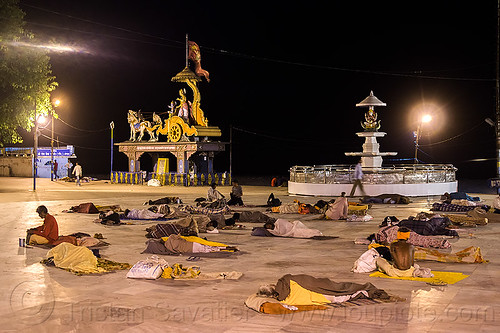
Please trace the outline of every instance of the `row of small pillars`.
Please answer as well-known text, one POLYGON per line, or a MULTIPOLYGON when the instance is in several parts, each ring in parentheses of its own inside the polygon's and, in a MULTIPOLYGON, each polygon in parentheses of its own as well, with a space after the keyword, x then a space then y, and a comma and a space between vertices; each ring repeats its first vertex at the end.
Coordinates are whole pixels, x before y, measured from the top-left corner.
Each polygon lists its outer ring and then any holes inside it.
MULTIPOLYGON (((231 185, 231 175, 227 172, 223 173, 207 174, 193 174, 195 175, 188 174, 170 173, 162 174, 150 173, 148 179, 156 179, 160 181, 161 185, 173 185, 196 186, 208 185, 215 183, 218 185, 231 185)), ((143 184, 145 178, 146 172, 135 172, 113 171, 112 170, 110 179, 112 183, 135 184, 143 184)))

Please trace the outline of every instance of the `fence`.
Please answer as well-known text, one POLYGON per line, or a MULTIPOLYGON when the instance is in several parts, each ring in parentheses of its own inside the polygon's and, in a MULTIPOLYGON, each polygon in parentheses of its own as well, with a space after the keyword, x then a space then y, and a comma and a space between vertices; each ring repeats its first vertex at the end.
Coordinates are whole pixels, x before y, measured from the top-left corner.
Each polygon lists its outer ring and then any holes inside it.
POLYGON ((215 183, 218 185, 231 185, 231 177, 229 172, 205 174, 201 173, 195 174, 171 173, 157 174, 153 172, 135 172, 113 171, 110 178, 112 183, 139 184, 143 184, 151 179, 158 179, 162 185, 198 186, 206 186, 215 183))
MULTIPOLYGON (((396 165, 370 170, 363 170, 363 184, 410 184, 433 183, 443 183, 456 181, 456 173, 457 169, 452 165, 448 164, 417 164, 413 165, 396 165)), ((290 181, 300 183, 331 184, 348 184, 353 183, 354 165, 321 165, 317 166, 294 166, 289 170, 290 174, 290 181)))

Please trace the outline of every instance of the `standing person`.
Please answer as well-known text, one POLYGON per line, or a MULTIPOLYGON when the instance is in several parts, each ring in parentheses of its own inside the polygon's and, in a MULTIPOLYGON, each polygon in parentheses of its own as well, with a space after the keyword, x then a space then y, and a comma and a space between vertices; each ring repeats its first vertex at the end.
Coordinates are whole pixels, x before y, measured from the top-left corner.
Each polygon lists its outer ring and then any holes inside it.
POLYGON ((232 183, 232 189, 230 195, 230 199, 227 204, 230 205, 236 205, 243 206, 242 195, 243 195, 242 188, 239 184, 237 180, 233 180, 232 183))
POLYGON ((58 239, 58 225, 56 220, 53 216, 48 213, 46 206, 42 205, 37 207, 36 211, 40 217, 44 219, 44 221, 42 225, 38 227, 27 230, 27 242, 29 245, 44 244, 51 244, 58 239))
POLYGON ((57 160, 54 160, 53 171, 54 175, 54 179, 57 180, 58 176, 57 174, 58 168, 58 164, 57 160))
POLYGON ((80 166, 78 162, 76 162, 76 164, 73 170, 73 173, 76 177, 76 184, 77 186, 81 186, 80 179, 81 178, 83 173, 82 174, 82 169, 81 164, 80 166))
POLYGON ((65 166, 67 170, 67 177, 69 178, 71 173, 71 169, 73 165, 69 160, 68 161, 65 165, 65 166))
POLYGON ((363 187, 362 180, 363 175, 362 168, 362 160, 360 159, 356 165, 354 172, 354 181, 352 189, 349 197, 353 197, 355 193, 357 187, 359 186, 360 189, 363 195, 366 196, 366 194, 363 187))

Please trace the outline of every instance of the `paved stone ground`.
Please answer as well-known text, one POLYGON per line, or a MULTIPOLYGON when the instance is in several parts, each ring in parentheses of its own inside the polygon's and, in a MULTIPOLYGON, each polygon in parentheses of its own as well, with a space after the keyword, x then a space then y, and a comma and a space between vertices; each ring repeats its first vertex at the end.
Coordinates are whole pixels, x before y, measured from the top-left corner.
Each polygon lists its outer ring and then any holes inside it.
MULTIPOLYGON (((314 220, 315 216, 286 215, 287 219, 301 219, 307 226, 319 229, 326 235, 340 236, 336 239, 320 240, 250 237, 251 223, 246 230, 223 231, 219 234, 201 234, 209 239, 238 246, 244 254, 228 259, 204 258, 196 263, 205 272, 238 271, 245 273, 240 280, 207 281, 167 280, 147 281, 126 279, 126 270, 98 276, 77 276, 63 270, 39 264, 47 251, 39 248, 26 249, 18 247, 18 237, 23 237, 27 228, 38 225, 42 222, 35 212, 37 205, 45 204, 58 220, 61 235, 75 232, 102 233, 112 245, 100 251, 105 258, 131 264, 148 256, 140 253, 144 249, 145 229, 148 225, 103 226, 92 222, 96 215, 66 214, 61 211, 83 202, 99 204, 119 204, 125 208, 142 208, 145 201, 166 196, 179 196, 187 203, 192 203, 195 198, 205 196, 207 188, 159 187, 112 185, 100 180, 77 188, 74 183, 54 182, 44 179, 39 180, 37 192, 30 191, 33 180, 22 178, 0 178, 0 231, 2 235, 0 246, 0 331, 73 332, 162 332, 338 332, 390 330, 394 331, 445 332, 498 332, 500 324, 499 272, 500 252, 498 244, 500 224, 491 224, 472 230, 473 239, 466 233, 459 240, 452 240, 453 252, 471 245, 480 246, 485 257, 491 261, 487 264, 450 264, 422 261, 422 266, 436 270, 462 272, 471 276, 453 285, 436 287, 420 282, 376 278, 350 272, 353 262, 366 250, 366 246, 353 244, 353 239, 374 233, 384 216, 394 215, 401 219, 427 209, 435 198, 419 198, 409 205, 375 205, 368 213, 374 217, 372 221, 361 223, 314 220), (275 282, 286 273, 304 273, 337 281, 370 282, 391 293, 406 298, 406 302, 276 316, 260 314, 245 307, 244 300, 262 284, 275 282)), ((285 203, 298 198, 287 195, 286 189, 261 186, 244 186, 244 201, 250 205, 264 204, 271 191, 285 203)), ((190 264, 185 257, 163 256, 170 263, 190 264)), ((474 193, 491 205, 494 195, 474 193)), ((302 202, 315 203, 320 197, 299 197, 302 202)), ((220 187, 223 193, 229 193, 230 187, 220 187)))

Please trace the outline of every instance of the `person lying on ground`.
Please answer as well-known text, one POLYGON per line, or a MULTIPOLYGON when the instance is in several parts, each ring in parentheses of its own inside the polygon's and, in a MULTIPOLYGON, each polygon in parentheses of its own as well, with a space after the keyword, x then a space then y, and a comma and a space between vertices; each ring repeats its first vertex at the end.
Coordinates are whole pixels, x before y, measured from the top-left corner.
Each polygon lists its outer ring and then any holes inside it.
POLYGON ((488 211, 490 207, 486 205, 480 204, 479 206, 474 204, 474 202, 470 201, 467 202, 472 203, 472 205, 463 205, 459 204, 447 203, 434 202, 431 209, 433 211, 457 212, 466 212, 474 209, 478 207, 482 208, 488 211))
POLYGON ((274 298, 289 307, 291 306, 322 305, 333 303, 343 303, 347 301, 365 298, 389 300, 391 298, 384 290, 376 288, 373 284, 369 283, 361 284, 350 282, 336 282, 327 278, 316 278, 312 276, 304 274, 290 275, 292 274, 286 274, 278 280, 276 284, 264 285, 260 287, 257 296, 274 298))
POLYGON ((203 215, 216 214, 226 214, 230 212, 230 209, 228 205, 224 203, 223 206, 221 203, 220 207, 204 207, 198 206, 184 205, 180 205, 180 206, 176 208, 181 212, 186 212, 190 214, 199 214, 203 215))
POLYGON ((164 197, 159 199, 153 200, 149 200, 144 203, 144 205, 152 205, 171 204, 181 204, 182 202, 182 200, 178 197, 164 197))
POLYGON ((359 200, 363 203, 371 203, 392 204, 408 204, 410 203, 410 199, 406 196, 401 195, 397 194, 380 194, 382 195, 372 196, 364 196, 359 200))
POLYGON ((441 201, 448 203, 453 203, 450 201, 455 200, 461 200, 476 201, 480 201, 480 197, 473 197, 469 196, 466 192, 450 192, 452 193, 445 192, 441 197, 441 201))
POLYGON ((238 250, 236 248, 222 243, 208 241, 198 237, 191 236, 187 237, 176 234, 168 236, 168 238, 164 237, 159 240, 151 239, 146 242, 146 249, 141 253, 166 254, 180 254, 201 253, 222 252, 220 251, 233 252, 238 250))
POLYGON ((271 217, 259 211, 243 211, 239 212, 235 212, 231 218, 230 219, 226 219, 226 225, 231 225, 239 222, 260 223, 275 223, 276 219, 276 218, 271 217))
POLYGON ((99 219, 93 222, 96 222, 107 225, 119 225, 121 224, 120 215, 116 212, 115 212, 111 210, 110 211, 104 212, 99 213, 99 219))
POLYGON ((310 204, 304 203, 302 203, 297 200, 296 199, 293 203, 283 204, 279 206, 273 207, 271 207, 271 212, 275 213, 286 214, 317 214, 319 213, 319 209, 310 204))
POLYGON ((274 224, 269 222, 264 225, 264 228, 270 233, 275 236, 283 237, 300 238, 311 238, 317 236, 324 236, 319 230, 310 228, 306 226, 301 222, 297 220, 292 222, 288 220, 284 219, 277 219, 274 224))
POLYGON ((42 225, 35 228, 28 229, 27 232, 26 242, 30 245, 43 244, 51 244, 58 240, 58 225, 56 220, 54 216, 50 215, 46 206, 42 205, 37 207, 36 211, 40 217, 44 220, 42 225))
POLYGON ((427 236, 445 235, 448 236, 459 237, 458 232, 447 228, 451 225, 449 218, 445 217, 433 217, 429 219, 417 219, 416 217, 410 216, 408 219, 399 221, 397 225, 401 227, 406 227, 420 235, 427 236))
POLYGON ((125 209, 124 213, 120 214, 120 218, 125 219, 146 220, 152 220, 161 219, 165 218, 165 215, 160 213, 156 213, 148 209, 125 209))
MULTIPOLYGON (((415 246, 425 247, 444 248, 449 248, 452 246, 448 240, 440 238, 433 236, 423 236, 410 230, 410 235, 407 242, 415 246)), ((376 243, 388 245, 397 239, 397 232, 400 227, 396 225, 394 226, 387 226, 379 229, 379 231, 375 234, 370 235, 367 239, 370 241, 375 241, 376 243)))
POLYGON ((76 206, 73 206, 67 211, 64 212, 73 213, 78 213, 91 214, 95 214, 99 213, 99 211, 97 207, 94 204, 90 202, 91 203, 82 203, 76 206))

